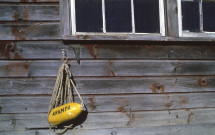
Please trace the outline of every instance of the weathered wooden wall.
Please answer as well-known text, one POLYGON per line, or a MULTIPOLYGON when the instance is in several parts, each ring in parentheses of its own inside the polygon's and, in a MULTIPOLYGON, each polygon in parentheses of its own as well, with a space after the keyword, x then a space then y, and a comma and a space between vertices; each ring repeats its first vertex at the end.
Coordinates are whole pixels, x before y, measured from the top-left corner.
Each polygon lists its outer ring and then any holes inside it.
POLYGON ((78 88, 83 97, 89 112, 86 121, 81 125, 65 134, 84 135, 173 135, 215 135, 215 47, 213 43, 200 42, 202 43, 184 42, 179 43, 173 42, 153 43, 135 42, 123 44, 117 43, 84 43, 80 45, 80 53, 81 62, 79 66, 76 62, 74 53, 71 47, 61 45, 60 37, 59 4, 57 0, 0 0, 0 111, 0 135, 50 135, 53 133, 48 129, 47 116, 48 106, 55 80, 61 57, 61 49, 65 48, 70 58, 71 68, 78 88))

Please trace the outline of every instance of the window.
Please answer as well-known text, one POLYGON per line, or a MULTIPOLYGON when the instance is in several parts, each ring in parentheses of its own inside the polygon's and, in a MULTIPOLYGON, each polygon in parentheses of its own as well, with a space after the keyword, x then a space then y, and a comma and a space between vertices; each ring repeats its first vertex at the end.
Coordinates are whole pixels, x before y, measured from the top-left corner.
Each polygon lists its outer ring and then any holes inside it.
POLYGON ((71 18, 71 27, 72 35, 81 35, 88 34, 96 35, 131 34, 155 34, 165 36, 164 12, 164 5, 163 0, 71 0, 70 2, 71 8, 70 12, 71 18))
POLYGON ((214 41, 215 33, 215 18, 212 16, 215 12, 215 0, 60 0, 61 25, 62 39, 67 40, 133 40, 156 41, 214 41))
POLYGON ((215 0, 179 0, 179 8, 181 5, 181 11, 179 14, 179 19, 180 23, 179 23, 181 26, 179 32, 180 32, 180 36, 195 37, 199 36, 202 37, 215 36, 215 19, 213 16, 213 15, 215 12, 215 0))

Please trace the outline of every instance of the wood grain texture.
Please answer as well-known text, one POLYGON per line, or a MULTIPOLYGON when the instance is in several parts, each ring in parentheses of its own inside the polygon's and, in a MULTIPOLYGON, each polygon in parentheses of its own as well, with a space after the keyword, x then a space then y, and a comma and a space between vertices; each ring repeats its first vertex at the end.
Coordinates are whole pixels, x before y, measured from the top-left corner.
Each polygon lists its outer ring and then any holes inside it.
MULTIPOLYGON (((203 61, 205 60, 195 60, 197 61, 189 60, 81 60, 80 66, 75 60, 69 61, 71 65, 71 71, 74 76, 162 76, 185 75, 215 75, 215 62, 211 60, 203 61)), ((59 67, 62 61, 58 60, 28 60, 26 61, 0 61, 0 77, 25 77, 46 76, 56 76, 59 67)))
POLYGON ((39 23, 6 23, 0 24, 1 33, 0 34, 0 40, 44 40, 59 39, 60 35, 60 32, 59 23, 52 22, 46 23, 48 22, 43 22, 39 23))
MULTIPOLYGON (((176 125, 199 124, 214 124, 215 113, 215 109, 196 109, 194 110, 186 110, 164 111, 157 111, 149 112, 151 111, 143 112, 119 112, 97 113, 89 113, 85 122, 80 126, 75 127, 77 128, 83 129, 87 129, 122 128, 141 128, 151 126, 163 126, 176 125)), ((48 128, 47 115, 46 113, 38 114, 4 114, 0 115, 0 125, 1 123, 0 131, 20 130, 33 129, 48 128)))
MULTIPOLYGON (((215 93, 186 93, 182 94, 143 94, 121 95, 82 95, 84 101, 87 108, 89 112, 96 112, 117 111, 125 111, 130 110, 134 111, 159 110, 180 109, 199 108, 208 108, 215 107, 215 93)), ((21 95, 17 97, 0 97, 1 107, 1 113, 34 113, 47 112, 48 110, 49 103, 51 96, 26 96, 22 97, 21 95)), ((77 99, 74 101, 79 102, 77 99)))
POLYGON ((70 7, 70 0, 60 0, 59 5, 60 3, 60 20, 61 30, 61 34, 62 36, 71 34, 71 17, 70 10, 71 12, 70 7))
MULTIPOLYGON (((171 134, 178 135, 214 135, 215 129, 215 124, 187 124, 185 125, 163 126, 149 126, 138 128, 119 128, 99 129, 81 129, 77 128, 77 129, 70 130, 63 135, 72 135, 70 134, 77 135, 123 135, 148 135, 173 135, 171 134), (155 129, 156 127, 156 131, 155 129)), ((0 131, 3 135, 15 135, 13 134, 20 135, 34 135, 32 134, 41 135, 53 135, 53 134, 50 130, 46 129, 41 130, 37 129, 39 130, 31 130, 23 131, 25 130, 13 131, 0 131)))
POLYGON ((166 0, 167 2, 166 1, 167 5, 167 18, 166 16, 167 20, 167 32, 169 36, 178 37, 179 35, 179 31, 178 16, 178 11, 177 0, 166 0))
MULTIPOLYGON (((124 44, 80 44, 80 58, 83 59, 96 59, 94 60, 101 59, 146 59, 161 60, 168 59, 173 60, 171 59, 181 60, 179 59, 186 60, 184 59, 191 60, 200 60, 198 59, 207 60, 215 60, 215 46, 211 45, 204 45, 204 43, 195 46, 190 44, 182 45, 174 45, 176 44, 168 45, 162 45, 158 44, 152 45, 148 45, 145 43, 140 44, 132 44, 128 45, 124 44)), ((75 55, 73 50, 71 46, 67 45, 63 45, 61 41, 0 41, 0 59, 61 59, 62 55, 61 53, 61 49, 66 49, 69 58, 74 59, 75 55)))
POLYGON ((59 6, 57 5, 47 5, 49 4, 43 5, 37 5, 39 4, 31 5, 33 4, 28 5, 24 4, 26 5, 20 4, 21 5, 13 4, 15 5, 7 4, 1 4, 0 7, 0 20, 3 21, 59 21, 59 6))
MULTIPOLYGON (((74 78, 77 88, 81 94, 115 94, 144 93, 165 93, 196 92, 211 92, 215 91, 214 89, 215 85, 215 76, 202 76, 200 77, 122 77, 124 78, 118 77, 107 77, 109 78, 101 77, 76 77, 74 78)), ((56 78, 53 77, 49 78, 0 78, 0 91, 1 91, 0 95, 29 95, 46 94, 50 94, 52 93, 56 78)))

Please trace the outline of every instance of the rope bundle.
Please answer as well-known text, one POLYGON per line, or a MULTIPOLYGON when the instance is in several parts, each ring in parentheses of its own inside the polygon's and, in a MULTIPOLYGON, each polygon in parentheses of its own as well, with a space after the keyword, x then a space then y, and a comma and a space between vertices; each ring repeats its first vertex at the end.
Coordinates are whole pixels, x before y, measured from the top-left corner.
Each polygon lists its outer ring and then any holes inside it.
MULTIPOLYGON (((50 113, 52 109, 67 103, 70 103, 74 101, 74 100, 72 96, 73 87, 76 92, 81 102, 81 106, 84 107, 84 104, 82 99, 72 79, 71 80, 72 75, 69 69, 69 65, 66 63, 68 63, 68 59, 69 58, 65 57, 62 58, 62 63, 59 69, 57 77, 51 99, 50 101, 48 114, 50 113), (65 59, 66 58, 66 62, 65 59)), ((57 134, 61 134, 67 131, 67 130, 73 126, 73 124, 72 124, 68 126, 64 126, 64 130, 63 130, 59 132, 55 132, 54 128, 49 122, 49 126, 50 130, 57 134)))

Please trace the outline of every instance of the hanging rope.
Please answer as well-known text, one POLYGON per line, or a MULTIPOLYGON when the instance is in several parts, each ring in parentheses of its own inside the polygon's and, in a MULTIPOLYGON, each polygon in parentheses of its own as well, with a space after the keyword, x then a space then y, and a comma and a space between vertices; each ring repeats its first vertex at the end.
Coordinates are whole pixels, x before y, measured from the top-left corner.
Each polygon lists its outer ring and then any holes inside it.
MULTIPOLYGON (((84 107, 84 103, 74 83, 72 79, 71 80, 72 75, 69 69, 68 60, 68 59, 66 56, 65 52, 62 54, 64 55, 62 59, 62 63, 59 69, 57 77, 51 99, 50 101, 48 114, 49 116, 49 114, 53 108, 55 108, 64 104, 74 102, 74 100, 72 96, 72 93, 73 87, 76 92, 81 102, 81 106, 84 107), (72 83, 72 87, 71 85, 72 83)), ((70 128, 72 128, 73 124, 72 124, 68 126, 64 126, 64 129, 61 131, 57 132, 52 128, 55 128, 55 126, 52 126, 49 122, 49 126, 50 130, 57 134, 62 134, 68 130, 70 128)))

